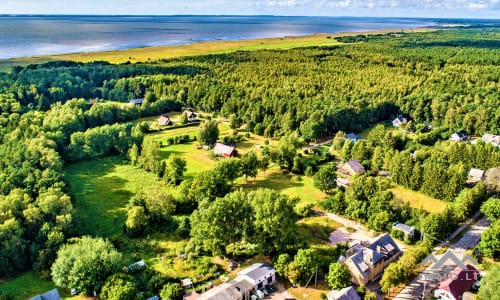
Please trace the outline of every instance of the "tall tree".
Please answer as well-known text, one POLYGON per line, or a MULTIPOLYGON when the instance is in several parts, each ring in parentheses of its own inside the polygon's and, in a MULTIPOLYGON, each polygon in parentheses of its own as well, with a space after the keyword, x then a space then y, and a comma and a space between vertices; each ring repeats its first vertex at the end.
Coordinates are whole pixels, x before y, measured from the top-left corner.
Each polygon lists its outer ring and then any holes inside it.
POLYGON ((320 189, 321 191, 328 192, 332 190, 336 187, 336 180, 337 178, 336 173, 336 169, 334 165, 329 165, 327 166, 319 169, 317 173, 313 176, 314 184, 314 186, 320 189))
POLYGON ((74 288, 89 295, 94 291, 100 291, 107 277, 119 271, 122 264, 122 256, 113 246, 110 242, 101 238, 94 238, 86 236, 75 240, 74 243, 63 245, 57 254, 57 258, 52 267, 52 278, 55 284, 60 287, 69 289, 74 288))
POLYGON ((202 144, 205 145, 210 145, 214 144, 217 140, 219 136, 219 133, 218 124, 216 120, 208 120, 210 121, 206 121, 200 125, 198 132, 197 140, 202 144))
POLYGON ((163 178, 168 184, 177 185, 182 181, 185 170, 186 172, 186 167, 187 163, 185 159, 176 155, 172 154, 168 158, 165 164, 165 168, 163 174, 163 178))
POLYGON ((247 176, 253 177, 255 178, 257 174, 257 169, 259 165, 259 161, 255 152, 251 151, 249 151, 242 155, 240 162, 241 162, 241 171, 245 177, 245 181, 247 181, 247 176))
POLYGON ((328 273, 326 279, 329 287, 334 290, 339 290, 344 288, 350 286, 351 276, 348 269, 341 263, 336 262, 338 263, 334 263, 330 264, 328 273))

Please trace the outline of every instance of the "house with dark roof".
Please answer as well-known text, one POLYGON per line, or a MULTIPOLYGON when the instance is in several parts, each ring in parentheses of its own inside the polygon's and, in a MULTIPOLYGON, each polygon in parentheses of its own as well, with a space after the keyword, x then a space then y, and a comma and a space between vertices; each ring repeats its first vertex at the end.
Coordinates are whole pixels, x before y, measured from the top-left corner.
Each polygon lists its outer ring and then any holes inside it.
POLYGON ((344 263, 351 273, 351 281, 359 285, 365 284, 377 278, 383 271, 386 266, 397 259, 401 255, 401 251, 395 242, 387 232, 374 240, 372 243, 367 246, 359 246, 350 251, 351 255, 345 259, 344 263))
POLYGON ((366 173, 365 169, 358 160, 351 160, 344 164, 339 168, 339 172, 345 175, 352 176, 358 174, 360 175, 366 173))
POLYGON ((340 290, 334 290, 330 291, 327 295, 327 299, 330 300, 361 300, 361 299, 352 286, 350 286, 340 290))
POLYGON ((406 124, 409 121, 405 118, 400 116, 396 118, 392 121, 392 125, 395 127, 401 127, 401 126, 406 124))
POLYGON ((453 141, 458 142, 462 141, 466 141, 467 139, 467 134, 466 132, 462 130, 463 131, 456 132, 451 135, 450 140, 453 141))
POLYGON ((404 235, 404 238, 407 239, 413 239, 415 235, 415 227, 411 226, 401 223, 398 222, 392 225, 392 229, 395 230, 401 231, 404 235))
POLYGON ((236 151, 235 147, 226 145, 221 143, 216 143, 213 149, 213 151, 216 155, 221 156, 225 158, 228 158, 233 157, 237 155, 237 151, 236 151))
POLYGON ((352 141, 350 142, 355 143, 360 140, 360 137, 357 135, 353 133, 349 133, 347 135, 346 133, 345 139, 348 141, 352 141))
POLYGON ((463 294, 472 287, 475 282, 479 280, 479 271, 471 265, 467 264, 465 269, 461 269, 460 267, 456 267, 448 277, 446 280, 440 282, 434 291, 434 297, 440 299, 448 299, 457 300, 462 299, 463 294))
POLYGON ((53 289, 43 294, 35 296, 29 299, 30 300, 61 300, 60 294, 59 293, 57 289, 53 289))
POLYGON ((142 105, 144 101, 144 98, 136 98, 138 99, 133 99, 129 101, 129 105, 131 106, 138 105, 142 105))
POLYGON ((167 125, 171 125, 172 123, 172 122, 168 116, 166 115, 161 115, 157 120, 159 125, 165 126, 167 125))
POLYGON ((185 113, 187 117, 189 122, 193 122, 197 121, 197 114, 195 112, 188 110, 184 111, 184 113, 185 113))

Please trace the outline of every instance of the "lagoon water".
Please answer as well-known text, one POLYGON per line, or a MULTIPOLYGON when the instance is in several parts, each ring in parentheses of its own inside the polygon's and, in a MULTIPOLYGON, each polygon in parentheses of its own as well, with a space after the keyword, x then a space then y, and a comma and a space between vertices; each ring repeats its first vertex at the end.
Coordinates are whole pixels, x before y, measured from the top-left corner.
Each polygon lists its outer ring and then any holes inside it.
POLYGON ((356 32, 386 29, 402 29, 431 26, 435 24, 432 20, 397 18, 314 17, 243 16, 7 16, 0 16, 0 59, 39 55, 126 49, 137 47, 185 44, 198 41, 247 39, 265 37, 297 36, 318 33, 356 32))

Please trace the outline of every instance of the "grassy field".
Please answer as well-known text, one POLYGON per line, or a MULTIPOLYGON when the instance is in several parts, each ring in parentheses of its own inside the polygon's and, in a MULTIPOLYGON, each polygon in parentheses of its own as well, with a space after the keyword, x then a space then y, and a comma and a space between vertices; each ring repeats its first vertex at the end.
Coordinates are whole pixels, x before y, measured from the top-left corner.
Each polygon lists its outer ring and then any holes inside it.
POLYGON ((428 212, 440 212, 445 208, 446 204, 445 202, 411 190, 398 185, 395 185, 390 191, 394 193, 396 199, 409 203, 410 206, 414 208, 420 208, 428 212))
POLYGON ((2 283, 0 281, 0 290, 8 292, 14 296, 13 300, 24 300, 36 295, 44 293, 55 288, 54 282, 42 280, 38 277, 32 272, 28 272, 12 280, 2 283))
POLYGON ((240 183, 241 187, 254 189, 261 188, 267 188, 274 189, 291 197, 298 197, 302 202, 311 203, 315 205, 327 195, 314 187, 312 178, 305 176, 299 176, 292 174, 287 174, 280 170, 278 166, 274 166, 265 172, 260 172, 255 179, 249 179, 247 183, 240 183))
POLYGON ((84 222, 84 227, 86 231, 100 236, 112 238, 122 235, 122 226, 126 217, 126 206, 131 196, 143 188, 148 186, 160 184, 153 174, 151 174, 128 164, 118 157, 113 157, 104 159, 78 163, 68 165, 65 171, 66 179, 70 182, 72 195, 75 200, 75 206, 84 222))
POLYGON ((334 221, 326 216, 312 216, 300 220, 297 222, 299 239, 306 240, 312 246, 325 245, 323 244, 329 243, 330 234, 338 228, 343 226, 343 225, 334 221))

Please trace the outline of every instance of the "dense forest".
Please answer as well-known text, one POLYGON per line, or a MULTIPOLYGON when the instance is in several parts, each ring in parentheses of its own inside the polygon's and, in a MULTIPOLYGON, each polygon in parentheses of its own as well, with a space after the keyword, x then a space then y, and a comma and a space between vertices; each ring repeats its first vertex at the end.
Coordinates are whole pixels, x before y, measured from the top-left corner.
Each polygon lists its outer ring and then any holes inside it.
MULTIPOLYGON (((285 138, 293 131, 306 141, 338 135, 336 149, 344 159, 357 158, 374 172, 388 170, 397 184, 452 202, 469 197, 474 207, 479 205, 483 197, 461 192, 465 185, 466 173, 470 167, 491 168, 500 165, 499 150, 491 145, 437 144, 438 139, 447 139, 453 131, 464 130, 471 135, 500 134, 500 58, 498 54, 500 35, 498 29, 481 28, 413 33, 396 33, 346 40, 346 45, 273 51, 239 52, 164 60, 143 64, 127 64, 56 62, 15 68, 0 75, 0 191, 0 277, 30 268, 47 275, 59 249, 67 239, 83 234, 67 185, 62 176, 65 163, 116 155, 127 156, 131 149, 138 153, 147 129, 140 123, 126 123, 140 118, 189 107, 229 118, 254 133, 276 139, 285 138), (372 134, 367 141, 353 145, 344 141, 338 132, 358 132, 399 115, 407 116, 414 124, 428 124, 434 130, 422 130, 415 141, 380 130, 381 135, 372 134), (142 106, 127 105, 128 99, 145 98, 142 106)), ((331 196, 329 207, 337 206, 336 211, 367 222, 379 230, 375 215, 387 222, 396 218, 409 220, 413 216, 402 216, 408 208, 390 204, 393 196, 377 183, 363 177, 350 190, 331 196), (376 193, 366 194, 360 186, 371 186, 376 193), (366 197, 373 206, 368 207, 362 203, 366 197)), ((239 192, 211 202, 197 201, 213 212, 234 199, 256 214, 272 214, 272 210, 261 212, 258 204, 274 194, 270 191, 258 191, 253 193, 239 192)), ((226 237, 228 243, 236 243, 243 236, 263 247, 273 234, 257 236, 243 230, 226 237)), ((210 236, 205 225, 215 220, 199 211, 194 216, 197 234, 210 236)), ((195 246, 214 253, 220 253, 221 244, 199 238, 195 246)), ((258 231, 262 225, 242 211, 242 219, 233 222, 248 222, 250 231, 258 231)), ((284 168, 293 169, 294 156, 287 158, 274 157, 284 168)), ((441 238, 450 230, 435 228, 434 236, 441 238)), ((282 244, 269 246, 269 252, 276 253, 283 249, 282 244)), ((463 211, 464 205, 455 204, 455 211, 463 211)), ((173 174, 169 180, 176 183, 179 179, 173 174)), ((468 211, 458 221, 470 216, 468 211)))

